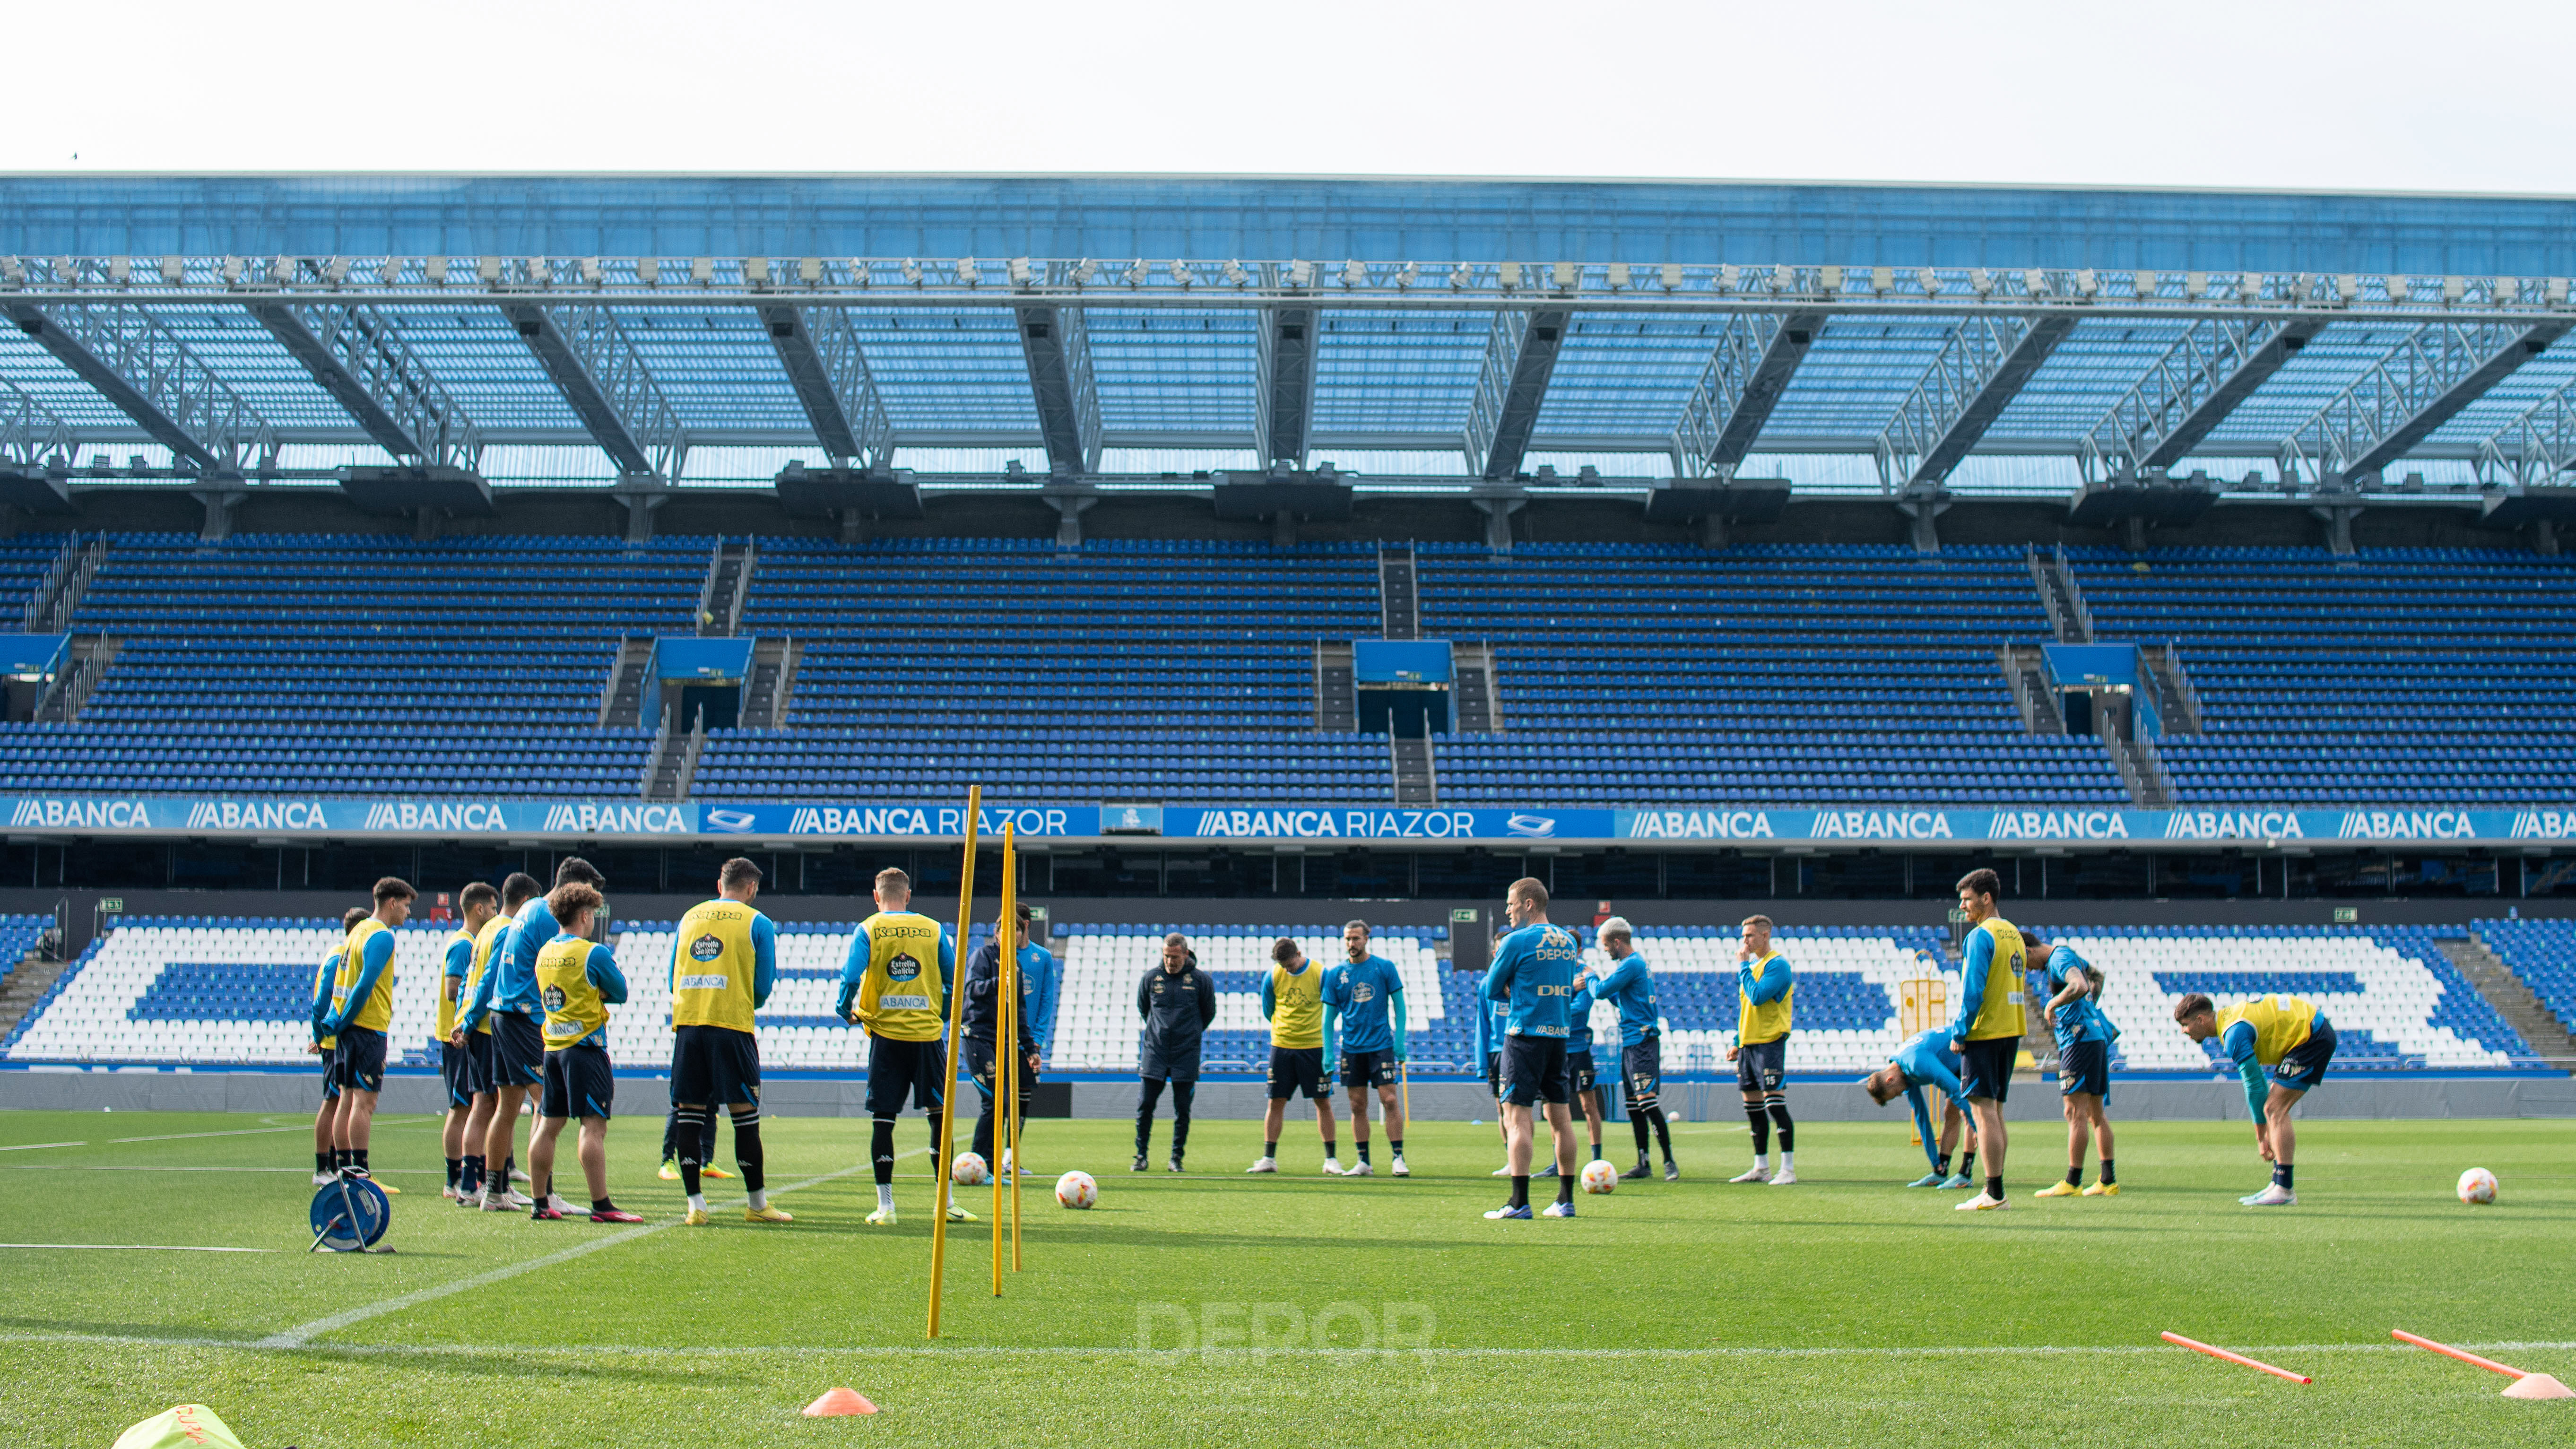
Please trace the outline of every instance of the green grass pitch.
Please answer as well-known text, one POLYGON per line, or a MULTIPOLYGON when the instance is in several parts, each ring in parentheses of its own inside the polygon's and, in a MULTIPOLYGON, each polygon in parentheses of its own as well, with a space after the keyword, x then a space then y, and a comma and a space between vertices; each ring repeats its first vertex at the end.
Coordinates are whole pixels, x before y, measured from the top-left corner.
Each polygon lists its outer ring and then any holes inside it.
POLYGON ((1410 1132, 1411 1181, 1323 1179, 1311 1124, 1290 1124, 1280 1178, 1246 1178, 1258 1124, 1200 1123, 1189 1176, 1129 1175, 1123 1122, 1033 1122, 1023 1271, 994 1300, 984 1228, 952 1234, 944 1338, 923 1341, 932 1188, 919 1118, 903 1124, 899 1228, 869 1229, 864 1121, 772 1118, 763 1129, 791 1227, 744 1224, 735 1192, 713 1228, 677 1226, 678 1190, 653 1178, 658 1121, 620 1121, 610 1143, 615 1195, 650 1219, 643 1230, 462 1212, 440 1201, 435 1125, 418 1117, 380 1121, 373 1157, 399 1186, 389 1256, 306 1255, 308 1125, 282 1117, 0 1114, 0 1212, 9 1242, 249 1247, 264 1254, 2 1249, 0 1443, 105 1449, 120 1428, 180 1401, 210 1403, 257 1449, 407 1445, 1224 1444, 2560 1444, 2576 1441, 2576 1404, 2503 1401, 2504 1379, 2389 1342, 2397 1326, 2576 1381, 2576 1122, 2303 1123, 2298 1209, 2256 1213, 2234 1202, 2265 1179, 2243 1127, 2168 1123, 2120 1127, 2121 1198, 2030 1201, 2063 1158, 2054 1124, 2015 1124, 2010 1213, 1956 1214, 1957 1195, 1896 1187, 1923 1169, 1900 1121, 1803 1127, 1797 1187, 1728 1187, 1748 1153, 1741 1125, 1688 1123, 1677 1140, 1686 1180, 1623 1185, 1570 1221, 1484 1222, 1503 1194, 1491 1125, 1423 1124, 1410 1132), (2305 1388, 2159 1344, 2165 1328, 2315 1375, 2305 1388), (874 1418, 804 1420, 799 1407, 839 1383, 882 1405, 874 1418), (1095 1211, 1059 1210, 1046 1186, 1069 1166, 1101 1179, 1095 1211), (2498 1172, 2500 1204, 2463 1207, 2450 1185, 2471 1164, 2498 1172))

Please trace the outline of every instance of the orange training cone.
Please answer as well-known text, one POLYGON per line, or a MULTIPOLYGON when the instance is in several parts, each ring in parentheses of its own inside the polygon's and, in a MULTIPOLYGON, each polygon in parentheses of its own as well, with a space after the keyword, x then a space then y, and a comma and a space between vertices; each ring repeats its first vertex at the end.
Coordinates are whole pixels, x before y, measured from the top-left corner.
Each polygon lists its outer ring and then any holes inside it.
POLYGON ((877 1406, 865 1397, 846 1387, 834 1387, 803 1409, 803 1415, 810 1417, 862 1415, 878 1413, 877 1406))
POLYGON ((2504 1397, 2518 1399, 2555 1399, 2576 1398, 2576 1390, 2571 1390, 2555 1377, 2545 1374, 2530 1374, 2519 1378, 2501 1393, 2504 1397))

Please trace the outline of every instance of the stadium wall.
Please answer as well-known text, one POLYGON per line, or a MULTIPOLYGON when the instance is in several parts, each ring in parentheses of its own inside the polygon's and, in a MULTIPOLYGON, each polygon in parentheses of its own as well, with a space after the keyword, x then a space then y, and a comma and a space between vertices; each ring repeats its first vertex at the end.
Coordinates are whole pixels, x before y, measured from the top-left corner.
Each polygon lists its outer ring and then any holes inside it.
MULTIPOLYGON (((1081 516, 1085 538, 1270 541, 1270 522, 1218 520, 1208 480, 1174 476, 1167 492, 1130 482, 1101 498, 1081 516)), ((1645 522, 1643 494, 1634 488, 1536 490, 1513 520, 1518 541, 1691 543, 1701 537, 1692 527, 1645 522)), ((0 508, 0 537, 21 531, 200 532, 206 509, 183 483, 152 486, 73 486, 74 517, 0 508)), ((872 521, 873 537, 1055 538, 1059 516, 1030 488, 933 487, 925 490, 923 519, 872 521)), ((1359 494, 1346 520, 1300 522, 1299 538, 1326 541, 1484 542, 1487 519, 1462 492, 1446 495, 1359 494)), ((2370 497, 2353 519, 2353 543, 2362 548, 2529 547, 2537 535, 2483 526, 2474 494, 2448 499, 2370 497)), ((625 537, 629 513, 606 489, 513 487, 496 490, 494 517, 439 519, 436 532, 450 536, 559 535, 625 537)), ((680 488, 655 511, 652 527, 663 535, 839 537, 838 522, 789 514, 770 488, 680 488)), ((1776 521, 1731 527, 1736 543, 1903 545, 1912 542, 1911 521, 1885 499, 1795 495, 1776 521)), ((232 532, 412 536, 417 521, 366 513, 335 486, 268 485, 255 489, 233 509, 232 532)), ((1954 498, 1938 519, 1941 539, 1956 544, 2120 545, 2120 529, 2073 526, 2062 501, 1954 498)), ((2146 536, 2155 547, 2317 547, 2324 537, 2307 500, 2231 497, 2186 526, 2157 526, 2146 536)))

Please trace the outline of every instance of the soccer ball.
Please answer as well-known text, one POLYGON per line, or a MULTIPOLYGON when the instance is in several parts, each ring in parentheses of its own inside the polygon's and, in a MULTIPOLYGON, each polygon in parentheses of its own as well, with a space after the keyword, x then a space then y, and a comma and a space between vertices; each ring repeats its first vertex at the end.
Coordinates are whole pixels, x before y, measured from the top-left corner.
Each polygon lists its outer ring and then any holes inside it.
POLYGON ((1090 1175, 1079 1170, 1065 1172, 1060 1178, 1055 1189, 1055 1196, 1060 1205, 1069 1209, 1089 1209, 1096 1203, 1098 1195, 1097 1183, 1090 1175))
POLYGON ((1609 1161, 1597 1159, 1584 1166, 1581 1175, 1581 1184, 1585 1192, 1597 1195, 1609 1194, 1614 1191, 1618 1179, 1616 1170, 1609 1161))
POLYGON ((2475 1205, 2492 1204, 2495 1200, 2498 1189, 2497 1178, 2487 1169, 2474 1167, 2462 1173, 2457 1184, 2457 1196, 2464 1203, 2475 1205))
POLYGON ((957 1156, 951 1167, 951 1176, 954 1183, 961 1186, 978 1186, 988 1181, 988 1165, 979 1154, 969 1151, 957 1156))

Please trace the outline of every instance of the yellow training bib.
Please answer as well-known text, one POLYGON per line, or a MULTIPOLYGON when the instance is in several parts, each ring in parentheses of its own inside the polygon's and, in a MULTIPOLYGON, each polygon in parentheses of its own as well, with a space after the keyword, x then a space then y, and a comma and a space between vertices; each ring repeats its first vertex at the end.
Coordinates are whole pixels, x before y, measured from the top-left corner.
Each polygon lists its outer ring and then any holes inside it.
MULTIPOLYGON (((350 993, 354 991, 362 969, 366 945, 372 937, 391 929, 371 916, 361 921, 345 940, 333 986, 333 1009, 335 1014, 344 1010, 350 993)), ((367 999, 346 1015, 345 1025, 383 1032, 389 1029, 392 997, 396 977, 395 964, 390 958, 367 999)))
POLYGON ((2024 981, 2027 968, 2026 947, 2018 929, 1999 916, 1981 923, 1973 929, 1988 933, 1993 942, 1993 956, 1981 998, 1966 1039, 1977 1041, 2024 1036, 2027 1025, 2023 1011, 2024 981))
POLYGON ((461 979, 455 999, 448 998, 444 984, 444 957, 458 942, 465 942, 470 947, 473 939, 472 934, 460 928, 446 943, 446 951, 442 953, 441 982, 439 996, 439 1010, 436 1037, 443 1042, 451 1036, 455 1027, 455 1021, 466 999, 465 982, 461 979))
POLYGON ((1311 960, 1302 973, 1292 973, 1283 965, 1273 965, 1271 973, 1273 1013, 1270 1025, 1272 1046, 1280 1049, 1319 1048, 1323 1045, 1321 987, 1325 971, 1311 960))
MULTIPOLYGON (((1739 1022, 1737 1040, 1739 1045, 1761 1044, 1780 1039, 1792 1029, 1794 982, 1776 1001, 1757 1004, 1739 986, 1739 1022)), ((1754 965, 1756 977, 1773 961, 1780 958, 1780 953, 1774 950, 1754 965)))
POLYGON ((2275 994, 2244 1002, 2217 1013, 2218 1032, 2222 1035, 2238 1020, 2253 1025, 2256 1034, 2255 1055, 2259 1065, 2274 1066, 2310 1037, 2316 1009, 2298 996, 2275 994))
POLYGON ((546 1049, 562 1050, 597 1036, 604 1038, 608 1007, 586 971, 593 943, 575 936, 553 941, 541 949, 533 972, 543 1015, 542 1030, 546 1049))
POLYGON ((757 958, 751 930, 760 913, 747 904, 717 898, 690 908, 677 927, 672 977, 672 1026, 714 1025, 749 1033, 755 1030, 753 998, 757 958))
MULTIPOLYGON (((471 1002, 482 977, 513 923, 513 918, 506 914, 496 914, 476 935, 474 949, 467 976, 460 991, 460 1011, 471 1002)), ((477 1034, 489 1035, 492 1030, 491 1014, 487 1013, 475 1028, 477 1034)))
POLYGON ((913 912, 882 912, 863 922, 860 931, 867 945, 868 961, 854 1007, 862 1023, 871 1034, 894 1041, 930 1041, 943 1039, 946 1030, 945 1001, 939 969, 943 932, 936 920, 913 912))

